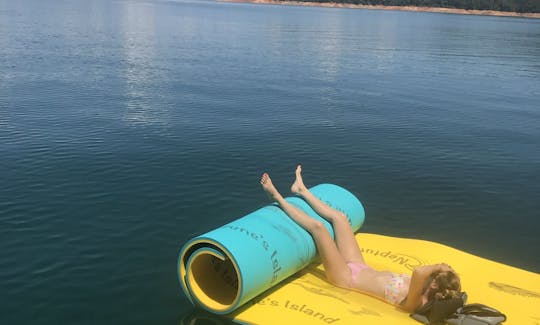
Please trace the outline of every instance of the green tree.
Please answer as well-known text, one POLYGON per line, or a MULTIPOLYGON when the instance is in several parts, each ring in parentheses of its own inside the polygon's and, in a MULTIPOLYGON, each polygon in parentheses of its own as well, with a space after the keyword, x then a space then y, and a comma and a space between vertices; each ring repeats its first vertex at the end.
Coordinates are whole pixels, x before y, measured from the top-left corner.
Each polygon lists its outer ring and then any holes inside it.
POLYGON ((416 6, 437 7, 452 8, 486 10, 509 11, 526 13, 527 12, 540 13, 540 0, 298 0, 300 1, 323 2, 348 3, 352 4, 373 5, 402 6, 416 6))

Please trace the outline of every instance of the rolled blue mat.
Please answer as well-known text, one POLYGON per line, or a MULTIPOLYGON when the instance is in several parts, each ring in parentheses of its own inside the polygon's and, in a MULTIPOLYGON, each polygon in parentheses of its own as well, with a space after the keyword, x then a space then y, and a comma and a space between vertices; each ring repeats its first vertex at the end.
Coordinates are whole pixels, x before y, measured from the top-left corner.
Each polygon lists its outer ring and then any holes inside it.
MULTIPOLYGON (((178 261, 178 276, 182 289, 191 302, 212 313, 221 314, 230 313, 258 295, 310 264, 316 256, 316 247, 311 235, 292 220, 276 205, 272 203, 232 222, 190 240, 180 250, 178 261)), ((364 221, 365 212, 361 203, 352 193, 341 187, 331 184, 321 184, 309 189, 315 196, 335 209, 346 214, 354 231, 358 230, 364 221)), ((304 200, 298 197, 289 197, 285 199, 316 219, 322 221, 333 237, 333 231, 331 225, 315 213, 304 200)))

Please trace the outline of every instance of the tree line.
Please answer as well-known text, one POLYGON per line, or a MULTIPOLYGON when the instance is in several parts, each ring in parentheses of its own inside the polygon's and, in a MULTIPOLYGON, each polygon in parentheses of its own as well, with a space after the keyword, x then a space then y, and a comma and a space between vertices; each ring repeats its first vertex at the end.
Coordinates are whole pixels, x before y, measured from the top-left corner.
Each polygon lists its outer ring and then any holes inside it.
POLYGON ((366 5, 404 6, 434 7, 451 8, 474 10, 486 10, 505 11, 525 13, 540 13, 540 0, 300 0, 298 1, 321 2, 329 2, 355 4, 366 5))

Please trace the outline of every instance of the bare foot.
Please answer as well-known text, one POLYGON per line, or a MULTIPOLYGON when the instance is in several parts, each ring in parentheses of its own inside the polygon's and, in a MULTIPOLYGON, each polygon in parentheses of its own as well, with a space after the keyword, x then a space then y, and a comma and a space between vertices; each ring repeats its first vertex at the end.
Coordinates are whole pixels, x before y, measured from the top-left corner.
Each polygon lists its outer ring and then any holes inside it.
POLYGON ((298 165, 295 172, 296 178, 294 182, 291 187, 291 192, 298 195, 302 195, 307 189, 303 182, 302 176, 301 173, 302 169, 301 165, 298 165))
POLYGON ((278 191, 273 184, 270 177, 267 173, 264 173, 261 178, 260 180, 260 184, 261 184, 263 189, 268 196, 273 200, 277 200, 282 197, 278 191))

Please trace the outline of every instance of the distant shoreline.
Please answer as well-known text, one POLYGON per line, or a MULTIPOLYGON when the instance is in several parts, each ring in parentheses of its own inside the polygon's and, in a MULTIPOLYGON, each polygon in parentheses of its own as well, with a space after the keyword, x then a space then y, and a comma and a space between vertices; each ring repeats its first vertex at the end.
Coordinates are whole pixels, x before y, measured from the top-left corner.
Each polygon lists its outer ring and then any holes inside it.
POLYGON ((540 13, 525 13, 485 10, 472 10, 452 8, 428 7, 402 6, 365 5, 329 2, 324 3, 314 2, 290 1, 266 0, 217 0, 224 2, 246 3, 280 5, 299 6, 314 6, 319 7, 342 8, 361 9, 384 10, 394 10, 405 11, 426 12, 454 14, 477 15, 491 16, 512 17, 535 18, 540 19, 540 13))

